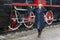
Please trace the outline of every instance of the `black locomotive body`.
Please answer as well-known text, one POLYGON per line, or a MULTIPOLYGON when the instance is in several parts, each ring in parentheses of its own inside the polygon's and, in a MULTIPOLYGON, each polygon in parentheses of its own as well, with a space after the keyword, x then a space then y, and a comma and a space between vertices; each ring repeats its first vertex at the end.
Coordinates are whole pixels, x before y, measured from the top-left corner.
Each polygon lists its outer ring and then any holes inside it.
POLYGON ((10 17, 11 6, 7 6, 3 5, 10 2, 7 0, 0 0, 0 29, 5 28, 7 27, 9 23, 10 17))
MULTIPOLYGON (((4 29, 7 28, 8 29, 8 26, 10 24, 10 20, 11 20, 10 14, 11 15, 11 8, 14 9, 13 6, 9 5, 13 3, 25 3, 25 4, 34 4, 34 0, 28 0, 27 2, 26 0, 0 0, 0 30, 4 28, 4 29), (7 4, 6 6, 5 4, 7 4)), ((46 7, 47 11, 51 10, 53 14, 54 19, 59 20, 60 19, 60 7, 46 7)), ((46 5, 59 5, 60 6, 60 0, 45 0, 46 1, 46 5)), ((20 7, 20 8, 24 8, 24 11, 27 8, 29 13, 30 12, 29 7, 27 7, 25 6, 25 7, 20 7)), ((31 27, 29 26, 30 24, 28 24, 28 26, 31 27)), ((17 9, 17 10, 20 10, 20 9, 17 9)), ((24 14, 24 12, 21 13, 24 14)), ((14 27, 13 30, 14 30, 14 27)), ((37 1, 35 0, 35 1, 37 1)), ((15 7, 16 8, 16 7, 15 7)), ((18 7, 19 8, 19 7, 18 7)), ((33 16, 32 16, 33 17, 33 16)), ((24 22, 24 21, 23 22, 24 22)), ((26 24, 25 24, 26 25, 26 24)), ((12 28, 11 28, 12 29, 12 28)), ((16 29, 16 28, 15 29, 16 29)))

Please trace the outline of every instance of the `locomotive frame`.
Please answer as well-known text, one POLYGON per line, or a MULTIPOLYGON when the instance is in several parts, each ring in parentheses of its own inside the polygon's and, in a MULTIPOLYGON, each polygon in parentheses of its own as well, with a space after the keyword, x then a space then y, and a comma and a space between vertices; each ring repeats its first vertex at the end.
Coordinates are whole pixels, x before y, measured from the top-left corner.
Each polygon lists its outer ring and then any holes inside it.
MULTIPOLYGON (((47 12, 46 13, 44 13, 45 16, 44 17, 45 17, 45 20, 48 25, 52 24, 52 23, 56 19, 56 20, 59 20, 60 17, 59 16, 60 14, 58 13, 58 15, 57 16, 55 16, 57 12, 59 12, 60 5, 57 5, 57 4, 50 2, 48 0, 33 0, 33 2, 30 3, 28 3, 28 1, 26 0, 26 3, 18 3, 18 2, 17 3, 11 2, 10 3, 6 3, 6 4, 4 3, 5 8, 7 6, 7 9, 6 10, 8 9, 7 13, 9 13, 9 14, 7 14, 7 16, 6 17, 10 17, 5 20, 9 19, 8 21, 5 22, 8 22, 7 25, 9 30, 17 30, 22 25, 22 23, 24 23, 25 27, 30 28, 34 25, 34 22, 35 22, 35 16, 32 10, 33 8, 35 8, 35 6, 38 6, 39 4, 42 4, 47 9, 47 12), (56 8, 58 11, 56 11, 56 8), (26 22, 28 23, 26 24, 26 22), (48 1, 48 4, 47 1, 48 1), (19 7, 21 7, 19 8, 19 7), (55 5, 54 5, 55 4, 55 5), (56 11, 56 12, 55 11, 56 11), (24 12, 24 13, 23 12, 24 12)), ((5 10, 1 12, 4 12, 5 10)), ((52 1, 52 0, 49 0, 52 1)), ((58 1, 60 1, 58 0, 58 1)), ((9 2, 9 1, 8 1, 9 2)), ((16 2, 16 1, 15 1, 16 2)), ((29 1, 30 2, 30 1, 29 1)), ((1 11, 1 10, 0 10, 1 11)), ((3 22, 4 23, 4 22, 3 22)), ((6 26, 6 25, 5 26, 6 26)), ((2 27, 3 28, 3 27, 2 27)))

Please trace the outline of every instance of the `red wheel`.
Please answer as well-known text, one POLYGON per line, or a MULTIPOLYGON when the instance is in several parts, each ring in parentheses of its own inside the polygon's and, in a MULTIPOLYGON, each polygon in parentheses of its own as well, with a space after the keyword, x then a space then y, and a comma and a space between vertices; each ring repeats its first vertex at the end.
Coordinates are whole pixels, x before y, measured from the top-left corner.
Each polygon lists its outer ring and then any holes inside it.
POLYGON ((21 26, 17 23, 16 18, 12 18, 12 19, 8 27, 10 27, 8 28, 12 30, 16 30, 21 26))
POLYGON ((53 20, 53 15, 52 11, 48 11, 45 16, 46 23, 49 25, 52 24, 53 20))
POLYGON ((12 12, 11 16, 11 20, 10 23, 8 27, 9 27, 9 29, 13 30, 17 30, 20 26, 21 25, 17 23, 17 19, 14 12, 14 15, 12 12))
POLYGON ((24 19, 24 23, 25 27, 30 28, 32 27, 35 21, 35 16, 33 12, 29 12, 31 13, 29 15, 25 15, 24 19))

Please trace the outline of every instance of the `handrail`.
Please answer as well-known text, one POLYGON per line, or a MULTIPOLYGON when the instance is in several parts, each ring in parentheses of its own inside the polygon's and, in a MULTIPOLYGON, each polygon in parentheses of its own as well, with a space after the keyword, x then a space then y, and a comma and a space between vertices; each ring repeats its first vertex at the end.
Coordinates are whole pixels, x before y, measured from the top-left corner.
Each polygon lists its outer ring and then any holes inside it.
POLYGON ((26 9, 18 8, 15 6, 14 5, 15 10, 26 11, 28 10, 26 9))

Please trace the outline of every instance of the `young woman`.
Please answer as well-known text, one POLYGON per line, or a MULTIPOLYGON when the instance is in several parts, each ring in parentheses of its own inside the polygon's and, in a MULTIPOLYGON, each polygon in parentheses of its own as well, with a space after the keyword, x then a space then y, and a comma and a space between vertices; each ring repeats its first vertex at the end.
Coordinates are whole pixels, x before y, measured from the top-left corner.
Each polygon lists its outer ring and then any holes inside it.
POLYGON ((42 31, 45 26, 45 21, 44 16, 44 12, 46 12, 46 9, 41 5, 43 4, 39 4, 34 10, 33 12, 35 13, 35 25, 37 28, 38 33, 38 37, 40 37, 42 31))

